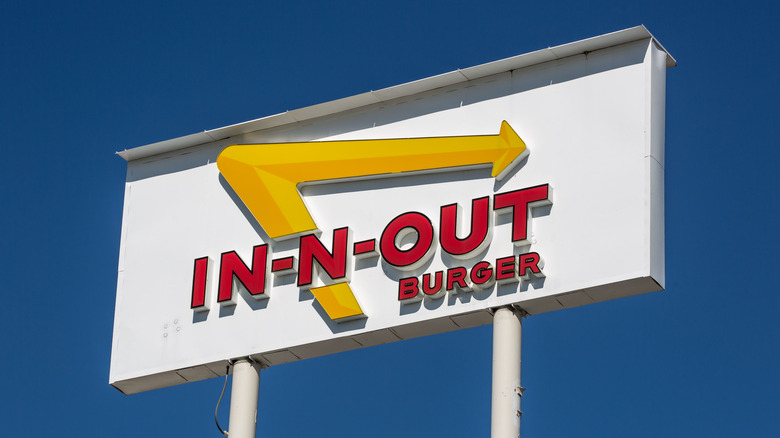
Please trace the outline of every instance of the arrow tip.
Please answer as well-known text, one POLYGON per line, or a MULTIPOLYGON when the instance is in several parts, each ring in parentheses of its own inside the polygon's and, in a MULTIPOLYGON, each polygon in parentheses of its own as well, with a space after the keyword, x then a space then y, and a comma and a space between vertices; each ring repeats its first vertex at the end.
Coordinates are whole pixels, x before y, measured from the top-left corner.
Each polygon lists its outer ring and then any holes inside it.
POLYGON ((494 163, 492 174, 497 180, 501 180, 508 175, 515 166, 528 156, 529 150, 524 142, 506 121, 502 121, 499 136, 501 144, 506 148, 506 152, 497 160, 494 163))

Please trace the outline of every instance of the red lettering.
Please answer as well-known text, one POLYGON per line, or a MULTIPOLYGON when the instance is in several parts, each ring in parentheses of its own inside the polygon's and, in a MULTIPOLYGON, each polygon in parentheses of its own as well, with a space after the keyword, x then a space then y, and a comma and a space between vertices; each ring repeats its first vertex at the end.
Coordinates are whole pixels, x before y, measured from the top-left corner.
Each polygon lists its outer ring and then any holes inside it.
POLYGON ((470 278, 472 283, 476 285, 485 287, 490 285, 493 275, 493 269, 489 262, 481 261, 475 265, 472 269, 470 273, 470 278))
POLYGON ((432 223, 428 217, 418 212, 408 212, 398 216, 389 223, 383 232, 380 241, 380 250, 385 261, 396 268, 404 270, 412 270, 424 264, 432 254, 434 235, 432 223), (418 238, 411 248, 404 250, 399 249, 396 243, 415 231, 418 238))
POLYGON ((440 295, 439 292, 443 292, 442 289, 443 271, 438 271, 434 273, 434 283, 431 287, 431 282, 430 280, 431 274, 427 273, 423 275, 422 281, 422 285, 423 291, 426 295, 434 297, 440 295))
POLYGON ((299 258, 299 267, 298 286, 306 286, 312 284, 314 275, 314 261, 334 280, 347 278, 348 273, 347 264, 347 253, 349 246, 349 229, 346 227, 334 230, 333 237, 333 252, 329 252, 315 235, 308 235, 301 237, 300 241, 299 258))
POLYGON ((468 291, 470 288, 465 280, 468 278, 466 268, 462 267, 456 267, 448 270, 447 272, 446 291, 453 291, 456 285, 462 290, 468 291))
POLYGON ((253 250, 252 269, 249 269, 240 257, 235 251, 226 252, 221 255, 220 276, 218 291, 218 302, 225 304, 235 304, 232 293, 233 287, 233 278, 235 277, 254 298, 266 298, 265 292, 267 252, 267 244, 255 246, 253 250))
POLYGON ((208 282, 208 274, 210 261, 208 257, 203 257, 195 260, 193 278, 193 286, 191 304, 191 308, 197 311, 208 310, 207 302, 208 282))
POLYGON ((410 300, 418 297, 418 279, 414 277, 399 279, 399 301, 410 300))
POLYGON ((470 233, 466 238, 462 239, 457 237, 457 225, 459 209, 457 204, 453 204, 441 207, 440 243, 443 250, 456 257, 467 257, 473 253, 483 249, 489 243, 490 219, 490 197, 485 197, 472 200, 472 210, 470 222, 470 233))
POLYGON ((297 269, 297 261, 294 256, 291 256, 273 260, 271 264, 271 271, 278 275, 285 275, 295 273, 297 269))
POLYGON ((513 212, 512 229, 512 241, 517 245, 524 245, 529 243, 528 237, 529 221, 529 209, 538 206, 551 204, 550 195, 550 189, 548 184, 538 186, 495 195, 494 200, 494 210, 499 210, 505 208, 511 207, 513 212))
POLYGON ((496 259, 496 280, 498 283, 502 283, 510 281, 517 281, 515 274, 515 269, 516 265, 514 256, 507 257, 496 259))
POLYGON ((539 254, 535 252, 519 255, 519 267, 518 272, 521 278, 526 280, 530 279, 531 274, 532 275, 537 278, 545 276, 542 271, 544 263, 539 254))
POLYGON ((376 239, 373 239, 354 243, 353 253, 356 257, 361 255, 372 256, 376 255, 376 239))
POLYGON ((293 264, 294 258, 292 257, 284 257, 286 258, 276 259, 272 261, 272 270, 273 272, 289 270, 293 268, 293 264))

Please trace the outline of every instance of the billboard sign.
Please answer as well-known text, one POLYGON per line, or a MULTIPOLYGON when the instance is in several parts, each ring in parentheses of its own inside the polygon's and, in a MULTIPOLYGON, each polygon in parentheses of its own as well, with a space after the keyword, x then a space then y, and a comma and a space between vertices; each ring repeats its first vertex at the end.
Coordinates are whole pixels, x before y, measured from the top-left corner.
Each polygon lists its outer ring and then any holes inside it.
POLYGON ((492 308, 512 305, 534 314, 663 289, 663 171, 665 69, 675 62, 642 26, 374 92, 122 152, 128 162, 110 382, 126 394, 223 375, 227 359, 249 356, 270 365, 490 323, 492 308))

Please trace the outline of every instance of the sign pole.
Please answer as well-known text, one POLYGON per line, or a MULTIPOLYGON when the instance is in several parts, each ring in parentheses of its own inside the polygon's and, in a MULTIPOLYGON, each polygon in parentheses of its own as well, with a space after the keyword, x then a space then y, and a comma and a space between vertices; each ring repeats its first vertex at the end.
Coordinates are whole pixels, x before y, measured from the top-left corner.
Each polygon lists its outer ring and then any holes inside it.
POLYGON ((261 364, 246 358, 237 360, 233 366, 233 372, 228 429, 230 438, 256 438, 257 419, 259 387, 261 364))
POLYGON ((520 400, 524 388, 520 385, 521 369, 521 354, 522 314, 516 309, 509 307, 504 307, 496 310, 494 314, 493 333, 492 393, 491 416, 491 438, 515 438, 520 436, 520 400))

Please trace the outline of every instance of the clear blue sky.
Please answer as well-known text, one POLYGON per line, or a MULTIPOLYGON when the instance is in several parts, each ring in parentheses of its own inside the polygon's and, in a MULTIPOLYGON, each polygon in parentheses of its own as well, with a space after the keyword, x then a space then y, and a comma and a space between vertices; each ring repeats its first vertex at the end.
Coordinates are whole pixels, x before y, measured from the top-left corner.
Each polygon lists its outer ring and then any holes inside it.
MULTIPOLYGON (((587 2, 338 1, 322 2, 89 1, 61 2, 6 0, 0 3, 0 144, 6 161, 0 179, 3 311, 0 321, 2 436, 217 437, 212 414, 223 380, 215 379, 127 396, 107 385, 126 163, 113 152, 439 74, 644 23, 679 62, 667 75, 666 191, 667 291, 526 318, 523 351, 523 437, 776 436, 780 427, 780 348, 778 266, 779 112, 777 4, 770 2, 593 1, 587 2)), ((491 325, 278 366, 262 372, 258 437, 339 436, 488 437, 490 402, 491 325)))

